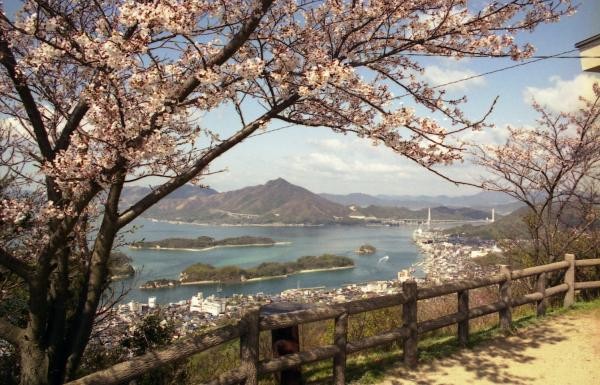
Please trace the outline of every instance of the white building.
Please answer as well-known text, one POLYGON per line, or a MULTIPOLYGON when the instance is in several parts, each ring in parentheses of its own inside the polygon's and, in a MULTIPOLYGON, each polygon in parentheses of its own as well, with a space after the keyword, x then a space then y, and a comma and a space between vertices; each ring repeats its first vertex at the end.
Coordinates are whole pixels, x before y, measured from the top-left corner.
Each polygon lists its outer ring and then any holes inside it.
POLYGON ((195 296, 191 296, 190 307, 190 312, 202 312, 202 303, 204 300, 203 293, 201 292, 197 292, 199 293, 195 296))
POLYGON ((226 309, 226 300, 219 298, 217 298, 213 295, 206 298, 203 297, 203 293, 199 292, 197 295, 192 297, 190 303, 190 312, 208 313, 214 316, 224 313, 226 309))
POLYGON ((133 301, 131 301, 128 303, 128 307, 131 312, 138 313, 141 311, 141 304, 137 302, 133 301))
POLYGON ((203 303, 202 307, 204 312, 209 313, 214 316, 218 316, 220 314, 225 313, 226 308, 226 304, 224 300, 211 296, 206 299, 203 303))
POLYGON ((374 282, 370 282, 366 285, 365 286, 361 286, 360 289, 362 292, 367 293, 371 292, 378 293, 385 291, 387 288, 387 282, 383 281, 378 281, 374 282))
POLYGON ((156 297, 149 297, 148 300, 148 307, 151 308, 155 308, 157 304, 156 301, 156 297))

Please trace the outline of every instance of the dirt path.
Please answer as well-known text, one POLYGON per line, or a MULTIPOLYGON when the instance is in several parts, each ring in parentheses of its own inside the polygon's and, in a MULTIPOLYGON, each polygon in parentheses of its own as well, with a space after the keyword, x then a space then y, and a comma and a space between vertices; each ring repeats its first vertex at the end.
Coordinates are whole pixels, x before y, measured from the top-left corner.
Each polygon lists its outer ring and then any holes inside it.
POLYGON ((496 339, 479 345, 471 350, 465 349, 450 357, 421 364, 416 371, 408 371, 402 367, 394 368, 380 385, 406 385, 411 384, 426 385, 499 384, 522 385, 600 385, 600 308, 590 311, 553 317, 531 327, 518 331, 516 335, 503 339, 496 339))

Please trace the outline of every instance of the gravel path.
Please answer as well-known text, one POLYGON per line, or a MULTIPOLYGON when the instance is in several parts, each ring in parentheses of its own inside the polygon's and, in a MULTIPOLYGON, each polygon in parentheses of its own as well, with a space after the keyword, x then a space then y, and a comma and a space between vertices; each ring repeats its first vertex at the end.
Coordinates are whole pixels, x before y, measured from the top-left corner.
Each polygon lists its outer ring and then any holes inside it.
POLYGON ((470 350, 464 349, 450 357, 421 364, 416 371, 409 371, 400 366, 392 369, 381 385, 406 385, 411 384, 426 385, 499 384, 522 385, 600 385, 600 308, 589 311, 582 311, 550 318, 530 327, 517 331, 516 334, 505 339, 495 339, 481 344, 470 350))

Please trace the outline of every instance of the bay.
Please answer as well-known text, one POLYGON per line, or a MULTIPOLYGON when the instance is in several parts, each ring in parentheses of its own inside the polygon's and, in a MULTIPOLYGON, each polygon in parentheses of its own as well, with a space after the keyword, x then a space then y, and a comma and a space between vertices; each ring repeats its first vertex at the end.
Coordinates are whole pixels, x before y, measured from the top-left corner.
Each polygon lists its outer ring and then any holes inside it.
MULTIPOLYGON (((396 279, 398 271, 412 266, 420 257, 412 238, 413 226, 390 227, 340 226, 293 227, 241 226, 212 226, 154 221, 147 219, 139 219, 133 223, 137 230, 122 234, 126 242, 145 240, 154 241, 172 237, 189 238, 208 236, 218 239, 242 236, 268 237, 285 244, 266 247, 230 247, 199 251, 131 249, 125 246, 120 249, 133 259, 133 265, 137 272, 134 278, 116 282, 113 286, 118 292, 122 288, 130 288, 123 301, 134 300, 145 303, 149 297, 157 297, 157 303, 167 303, 187 299, 201 291, 206 295, 230 296, 234 294, 255 294, 261 292, 267 294, 277 294, 286 289, 324 286, 330 288, 371 281, 396 279), (178 279, 180 272, 190 265, 200 262, 216 266, 235 265, 246 268, 256 266, 263 262, 277 262, 292 261, 304 255, 320 255, 325 253, 347 256, 355 261, 355 269, 304 273, 284 278, 242 283, 220 285, 221 291, 217 292, 219 285, 186 285, 168 289, 140 290, 139 285, 149 280, 161 278, 178 279), (356 254, 354 250, 366 242, 378 248, 375 254, 361 256, 356 254), (383 256, 389 256, 386 262, 379 262, 383 256)), ((416 275, 421 276, 422 272, 417 270, 416 275)))

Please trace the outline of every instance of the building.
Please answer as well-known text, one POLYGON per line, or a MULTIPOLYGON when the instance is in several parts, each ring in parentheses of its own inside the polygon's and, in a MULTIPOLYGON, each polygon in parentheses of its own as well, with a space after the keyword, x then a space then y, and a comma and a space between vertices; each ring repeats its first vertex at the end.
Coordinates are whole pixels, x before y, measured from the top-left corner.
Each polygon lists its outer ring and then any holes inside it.
POLYGON ((153 309, 151 308, 155 308, 157 304, 156 301, 156 297, 149 297, 148 300, 148 308, 153 309))
POLYGON ((199 292, 197 295, 192 297, 190 303, 190 312, 208 313, 214 316, 218 316, 220 314, 225 313, 226 309, 226 301, 221 298, 217 298, 214 296, 210 296, 206 298, 203 297, 203 293, 199 292))
POLYGON ((129 311, 134 312, 132 313, 137 313, 141 312, 141 304, 137 302, 133 301, 130 301, 128 304, 129 311))
POLYGON ((203 294, 202 292, 198 292, 198 294, 194 296, 191 297, 190 306, 190 312, 202 312, 202 302, 204 301, 203 294))
POLYGON ((414 279, 411 269, 403 269, 397 273, 397 280, 401 283, 412 280, 414 279))
POLYGON ((208 313, 214 316, 218 316, 220 314, 225 313, 226 309, 226 301, 220 298, 215 298, 214 296, 210 296, 204 300, 202 306, 203 312, 208 313))
POLYGON ((582 71, 596 72, 600 73, 600 34, 590 37, 575 44, 575 47, 579 50, 582 57, 581 60, 582 71))

